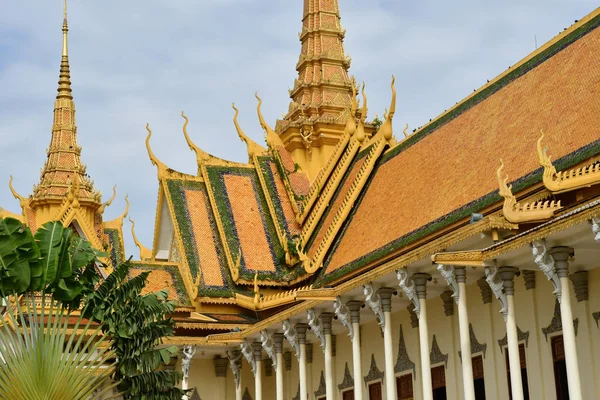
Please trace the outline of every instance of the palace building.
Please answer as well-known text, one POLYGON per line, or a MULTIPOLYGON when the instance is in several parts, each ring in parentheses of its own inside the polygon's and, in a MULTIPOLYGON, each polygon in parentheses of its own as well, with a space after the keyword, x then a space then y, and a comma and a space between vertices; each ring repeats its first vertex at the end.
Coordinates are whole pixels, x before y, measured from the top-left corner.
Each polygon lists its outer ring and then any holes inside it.
MULTIPOLYGON (((158 190, 153 243, 146 248, 131 231, 140 254, 132 274, 151 270, 148 290, 168 289, 179 306, 175 314, 176 336, 168 340, 183 349, 176 366, 184 371, 184 388, 194 388, 192 399, 278 400, 537 399, 600 399, 600 137, 600 7, 427 124, 411 133, 396 123, 396 87, 390 76, 389 107, 382 120, 367 120, 369 88, 349 74, 351 60, 344 51, 338 0, 304 0, 300 54, 289 107, 281 120, 270 122, 262 118, 260 97, 256 95, 258 120, 265 133, 265 144, 251 140, 237 121, 238 109, 233 110, 235 129, 247 148, 248 163, 231 162, 208 154, 193 142, 187 130, 188 118, 182 114, 182 132, 197 160, 197 175, 188 175, 169 168, 152 152, 152 128, 147 125, 147 153, 157 172, 158 190)), ((9 187, 22 208, 19 214, 0 209, 0 215, 17 218, 34 229, 45 222, 58 219, 99 248, 108 250, 107 266, 125 261, 123 222, 128 210, 115 220, 103 222, 103 212, 115 197, 103 202, 81 162, 70 77, 65 13, 62 57, 50 144, 39 182, 27 198, 9 187)))

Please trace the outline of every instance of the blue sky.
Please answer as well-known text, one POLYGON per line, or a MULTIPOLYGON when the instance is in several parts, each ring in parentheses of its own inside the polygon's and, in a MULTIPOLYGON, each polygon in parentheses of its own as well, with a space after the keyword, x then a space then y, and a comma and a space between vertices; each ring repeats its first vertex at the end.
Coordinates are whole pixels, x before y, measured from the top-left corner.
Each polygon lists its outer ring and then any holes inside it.
MULTIPOLYGON (((151 247, 157 196, 156 169, 150 164, 144 144, 146 121, 153 128, 153 147, 157 156, 171 168, 188 173, 196 173, 195 156, 189 150, 182 135, 180 111, 184 110, 190 119, 188 131, 198 146, 219 157, 239 161, 246 160, 245 146, 239 140, 232 123, 231 101, 237 102, 242 128, 258 142, 263 136, 256 117, 254 91, 258 91, 264 100, 263 113, 272 124, 289 106, 288 90, 296 77, 295 65, 300 49, 297 33, 301 30, 302 0, 109 0, 97 1, 69 0, 71 74, 77 110, 78 140, 83 147, 82 158, 97 187, 108 197, 114 184, 118 185, 118 198, 104 215, 109 220, 123 212, 125 194, 129 193, 137 234, 147 247, 151 247)), ((598 6, 594 0, 514 0, 458 1, 339 0, 343 25, 347 30, 344 49, 352 58, 351 74, 368 85, 370 119, 389 105, 390 75, 395 74, 398 93, 397 128, 407 122, 411 130, 426 123, 534 50, 553 37, 598 6)), ((49 145, 60 58, 62 13, 62 0, 1 0, 0 21, 0 206, 20 214, 19 206, 6 186, 11 173, 15 179, 14 185, 22 195, 30 194, 45 160, 45 150, 49 145)), ((129 235, 130 225, 127 221, 124 229, 128 254, 139 255, 129 235)))

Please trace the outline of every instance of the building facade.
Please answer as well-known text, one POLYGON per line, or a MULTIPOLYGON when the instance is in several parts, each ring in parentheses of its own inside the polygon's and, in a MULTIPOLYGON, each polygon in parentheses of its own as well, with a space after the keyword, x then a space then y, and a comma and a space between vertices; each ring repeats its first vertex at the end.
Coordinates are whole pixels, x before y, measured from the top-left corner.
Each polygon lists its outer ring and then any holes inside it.
MULTIPOLYGON (((183 134, 196 157, 199 173, 191 175, 173 171, 152 153, 152 127, 147 126, 146 146, 159 183, 154 242, 147 248, 133 234, 140 256, 131 274, 151 270, 149 291, 167 287, 179 306, 175 314, 176 336, 168 340, 183 349, 176 367, 184 370, 184 387, 194 388, 192 399, 373 399, 399 400, 416 399, 600 399, 600 296, 600 197, 600 67, 600 8, 594 11, 425 126, 410 134, 393 127, 397 93, 391 76, 390 105, 382 121, 368 121, 368 89, 349 75, 350 59, 344 51, 338 0, 304 0, 300 56, 287 114, 272 127, 261 114, 261 98, 257 95, 259 122, 265 132, 266 144, 255 143, 237 122, 238 110, 234 107, 234 123, 240 138, 247 145, 248 163, 235 163, 209 155, 193 142, 187 130, 188 118, 182 114, 183 134)), ((124 260, 122 223, 126 213, 112 222, 101 222, 106 205, 92 186, 79 159, 70 86, 65 15, 63 52, 52 139, 40 184, 27 199, 12 191, 22 207, 22 215, 1 211, 35 228, 46 220, 59 219, 98 246, 110 250, 110 266, 124 260)))

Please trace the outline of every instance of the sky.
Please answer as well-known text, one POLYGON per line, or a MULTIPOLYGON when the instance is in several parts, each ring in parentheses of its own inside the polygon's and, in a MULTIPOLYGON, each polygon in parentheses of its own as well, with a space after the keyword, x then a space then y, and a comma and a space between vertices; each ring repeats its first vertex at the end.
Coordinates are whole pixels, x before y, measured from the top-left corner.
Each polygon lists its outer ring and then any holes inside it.
MULTIPOLYGON (((293 85, 300 48, 297 34, 301 29, 303 0, 69 0, 69 50, 73 93, 77 111, 78 141, 83 148, 82 161, 106 200, 117 184, 117 199, 105 212, 105 221, 122 214, 128 193, 138 238, 149 248, 152 244, 158 188, 156 169, 151 165, 144 145, 147 121, 153 130, 152 148, 159 159, 173 169, 194 175, 197 170, 194 153, 190 151, 183 136, 181 110, 191 119, 187 130, 197 145, 213 155, 235 161, 247 161, 245 145, 239 140, 232 122, 232 101, 240 110, 240 122, 246 133, 258 142, 264 137, 256 116, 254 92, 258 91, 263 100, 263 113, 272 126, 289 105, 288 88, 293 85)), ((347 28, 344 49, 352 58, 350 73, 366 83, 369 100, 369 120, 389 106, 391 74, 395 74, 398 97, 395 127, 408 123, 411 130, 425 124, 521 59, 552 38, 598 6, 595 0, 429 0, 411 1, 389 0, 339 0, 343 27, 347 28)), ((23 195, 29 195, 39 178, 50 139, 61 52, 62 0, 0 0, 0 206, 19 215, 20 207, 8 189, 9 174, 14 176, 14 187, 23 195)), ((125 221, 126 254, 140 257, 130 234, 130 223, 125 221)))

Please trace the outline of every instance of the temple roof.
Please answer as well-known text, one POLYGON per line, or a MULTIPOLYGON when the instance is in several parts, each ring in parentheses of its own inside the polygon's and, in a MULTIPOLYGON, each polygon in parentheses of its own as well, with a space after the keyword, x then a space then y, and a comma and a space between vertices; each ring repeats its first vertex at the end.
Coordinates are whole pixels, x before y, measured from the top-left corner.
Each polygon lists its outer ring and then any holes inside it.
POLYGON ((598 127, 600 123, 600 104, 597 100, 600 77, 596 54, 600 45, 600 8, 591 14, 447 112, 386 153, 378 162, 376 170, 358 201, 327 259, 316 286, 328 284, 408 245, 499 201, 498 184, 494 173, 501 157, 505 162, 516 192, 541 181, 541 172, 535 152, 539 131, 543 129, 559 169, 565 169, 599 153, 598 127), (364 240, 365 231, 369 233, 369 240, 364 240))

